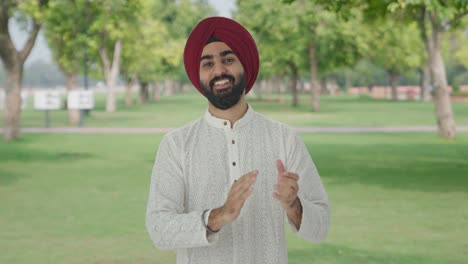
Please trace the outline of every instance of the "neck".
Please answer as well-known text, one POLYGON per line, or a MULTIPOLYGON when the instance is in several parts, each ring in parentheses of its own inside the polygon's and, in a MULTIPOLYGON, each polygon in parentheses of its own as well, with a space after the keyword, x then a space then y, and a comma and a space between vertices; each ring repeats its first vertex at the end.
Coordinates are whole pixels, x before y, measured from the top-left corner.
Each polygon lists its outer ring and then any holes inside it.
POLYGON ((211 114, 212 115, 218 118, 223 119, 229 120, 231 124, 231 128, 233 127, 235 122, 242 118, 248 110, 248 106, 245 100, 245 95, 242 95, 238 103, 232 107, 228 109, 224 110, 217 108, 210 103, 209 102, 209 107, 208 109, 211 114))

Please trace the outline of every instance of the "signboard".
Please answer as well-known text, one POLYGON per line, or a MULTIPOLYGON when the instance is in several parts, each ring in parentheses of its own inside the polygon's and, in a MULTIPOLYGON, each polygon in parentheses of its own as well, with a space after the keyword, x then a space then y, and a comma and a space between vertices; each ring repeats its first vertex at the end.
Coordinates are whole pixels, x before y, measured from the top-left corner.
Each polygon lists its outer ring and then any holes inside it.
POLYGON ((21 109, 26 109, 27 105, 28 93, 25 91, 21 91, 21 109))
MULTIPOLYGON (((58 91, 37 91, 35 92, 34 93, 34 108, 38 110, 57 110, 61 108, 61 103, 60 96, 58 91)), ((25 101, 24 99, 23 102, 25 101)))
MULTIPOLYGON (((0 111, 3 111, 6 104, 6 94, 4 90, 0 90, 0 111)), ((27 93, 26 91, 22 91, 21 94, 21 109, 25 109, 27 105, 27 100, 28 98, 27 93)))
POLYGON ((88 90, 82 90, 80 91, 70 91, 68 94, 68 109, 93 109, 94 107, 94 99, 93 92, 88 90))

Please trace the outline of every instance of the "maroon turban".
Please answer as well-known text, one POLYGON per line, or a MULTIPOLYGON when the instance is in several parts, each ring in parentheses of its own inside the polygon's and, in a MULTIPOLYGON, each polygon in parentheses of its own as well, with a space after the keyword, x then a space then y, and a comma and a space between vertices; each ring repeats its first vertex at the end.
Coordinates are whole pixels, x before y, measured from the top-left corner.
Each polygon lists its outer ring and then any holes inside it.
POLYGON ((185 69, 189 78, 195 87, 203 94, 203 91, 200 85, 199 68, 201 55, 204 47, 212 36, 213 37, 223 42, 230 47, 239 59, 244 69, 246 80, 245 94, 247 94, 255 83, 259 68, 259 56, 255 41, 248 31, 241 25, 235 21, 224 17, 209 17, 199 22, 197 26, 192 31, 187 40, 184 51, 184 61, 185 69))

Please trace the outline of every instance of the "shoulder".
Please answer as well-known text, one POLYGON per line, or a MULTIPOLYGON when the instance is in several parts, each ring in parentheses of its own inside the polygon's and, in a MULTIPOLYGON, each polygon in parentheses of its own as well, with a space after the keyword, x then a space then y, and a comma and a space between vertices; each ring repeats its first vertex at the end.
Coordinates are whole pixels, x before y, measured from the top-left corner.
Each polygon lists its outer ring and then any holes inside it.
POLYGON ((273 132, 277 132, 282 133, 283 137, 287 137, 295 135, 297 133, 295 129, 287 124, 278 121, 264 115, 257 112, 253 112, 255 113, 255 123, 260 126, 267 128, 269 131, 273 132))
POLYGON ((162 140, 163 143, 163 141, 170 142, 178 146, 183 146, 186 141, 195 134, 195 131, 198 131, 201 125, 202 127, 203 123, 203 118, 201 117, 181 127, 172 130, 165 134, 162 140))

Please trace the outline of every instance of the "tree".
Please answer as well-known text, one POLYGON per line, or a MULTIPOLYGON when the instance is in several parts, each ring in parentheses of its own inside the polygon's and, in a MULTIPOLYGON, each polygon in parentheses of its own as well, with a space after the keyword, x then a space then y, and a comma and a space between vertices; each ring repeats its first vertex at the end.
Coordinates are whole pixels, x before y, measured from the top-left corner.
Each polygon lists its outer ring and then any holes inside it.
POLYGON ((421 39, 423 40, 427 52, 431 77, 433 100, 435 105, 438 130, 439 135, 445 138, 452 139, 456 136, 456 128, 448 88, 444 62, 441 51, 443 38, 446 31, 451 30, 460 26, 463 19, 468 13, 468 1, 464 0, 454 0, 450 1, 440 0, 384 0, 386 1, 371 0, 337 1, 315 0, 309 1, 318 1, 327 6, 346 16, 347 11, 350 7, 359 6, 370 20, 381 15, 391 15, 394 17, 403 17, 409 21, 416 21, 419 26, 421 39))
POLYGON ((435 104, 437 121, 439 134, 443 137, 451 139, 455 137, 456 133, 456 127, 449 92, 447 86, 447 81, 444 62, 441 51, 442 47, 442 40, 445 32, 451 28, 457 27, 462 17, 468 14, 468 2, 463 0, 447 1, 439 1, 435 0, 429 1, 416 0, 409 3, 403 1, 399 3, 395 2, 389 5, 390 11, 400 9, 411 14, 420 14, 416 16, 411 17, 419 23, 422 38, 425 44, 429 59, 429 66, 432 79, 433 93, 433 100, 435 104), (429 29, 426 27, 429 23, 429 29))
POLYGON ((370 44, 373 48, 369 50, 370 59, 378 65, 382 66, 387 72, 392 90, 392 99, 397 101, 397 86, 401 75, 406 72, 421 65, 423 61, 422 54, 418 51, 423 50, 421 41, 418 37, 418 29, 416 23, 410 23, 404 24, 400 21, 383 19, 369 25, 369 31, 373 35, 370 39, 370 44))
POLYGON ((128 32, 131 32, 138 21, 138 17, 141 12, 142 5, 140 0, 89 0, 89 5, 92 10, 96 10, 95 15, 89 20, 89 45, 91 52, 91 56, 95 58, 100 58, 100 69, 103 71, 108 91, 106 103, 106 112, 114 112, 116 109, 116 103, 117 101, 115 88, 120 71, 120 63, 122 51, 128 39, 128 32))
MULTIPOLYGON (((96 10, 92 10, 88 1, 83 0, 71 1, 51 0, 49 4, 49 14, 46 21, 45 33, 48 43, 51 48, 54 59, 65 76, 65 83, 68 92, 75 90, 77 87, 77 81, 78 75, 87 56, 88 44, 88 25, 90 18, 95 15, 96 10)), ((68 118, 70 126, 77 126, 80 121, 80 110, 76 109, 68 109, 68 118)))
MULTIPOLYGON (((262 64, 262 70, 275 73, 284 73, 287 66, 291 75, 290 79, 296 81, 299 73, 309 72, 312 89, 311 106, 313 111, 319 111, 319 95, 320 91, 319 80, 319 75, 324 75, 338 68, 353 65, 361 55, 365 47, 365 42, 361 41, 361 37, 358 33, 359 29, 354 21, 345 21, 338 19, 333 13, 326 10, 321 6, 308 1, 296 1, 290 4, 260 0, 255 1, 239 1, 237 19, 247 26, 257 38, 262 64)), ((291 84, 293 95, 293 105, 297 104, 296 85, 294 81, 291 84)), ((354 15, 359 20, 359 12, 354 15)))
POLYGON ((4 110, 4 139, 9 141, 20 137, 20 130, 19 125, 21 109, 21 86, 23 65, 33 47, 39 31, 41 27, 42 19, 47 7, 47 0, 32 0, 18 1, 10 0, 10 1, 0 1, 1 10, 0 13, 0 55, 6 74, 6 83, 5 87, 6 95, 6 102, 4 110), (29 29, 28 37, 23 47, 18 51, 14 45, 8 28, 9 20, 16 18, 21 20, 29 29))

